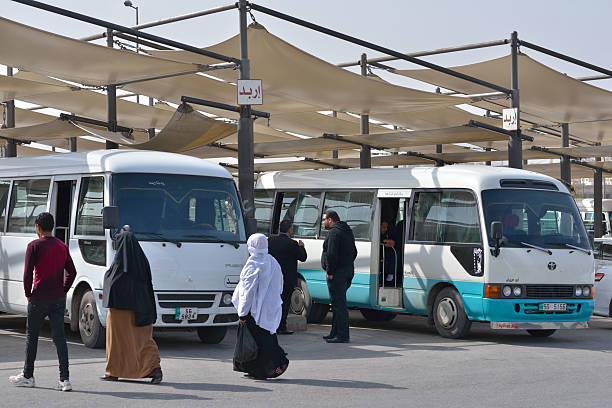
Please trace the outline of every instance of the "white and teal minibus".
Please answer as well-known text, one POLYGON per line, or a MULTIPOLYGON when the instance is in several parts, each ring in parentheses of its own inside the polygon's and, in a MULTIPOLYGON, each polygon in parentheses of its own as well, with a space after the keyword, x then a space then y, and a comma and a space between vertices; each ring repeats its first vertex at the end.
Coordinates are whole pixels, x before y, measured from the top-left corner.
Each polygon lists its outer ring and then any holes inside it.
POLYGON ((549 336, 558 328, 586 328, 593 310, 594 263, 590 243, 574 200, 562 183, 550 177, 522 170, 484 166, 453 165, 441 167, 421 167, 390 169, 319 170, 275 172, 260 175, 256 187, 256 215, 259 233, 277 234, 280 221, 287 218, 293 221, 294 238, 304 240, 308 254, 307 262, 299 264, 300 283, 292 298, 292 311, 305 315, 312 322, 322 321, 329 309, 329 295, 320 259, 326 232, 320 225, 321 213, 331 208, 353 228, 358 252, 352 284, 347 293, 348 306, 360 309, 365 319, 388 320, 400 313, 426 315, 443 337, 460 338, 467 334, 473 321, 488 322, 493 329, 521 329, 540 337, 549 336), (381 258, 389 252, 382 249, 380 231, 381 221, 387 221, 393 230, 395 262, 383 262, 381 258))
POLYGON ((112 238, 117 231, 103 228, 103 207, 116 207, 118 212, 118 226, 128 225, 139 241, 150 263, 158 317, 155 328, 196 330, 204 343, 219 343, 226 334, 227 326, 237 324, 238 317, 231 301, 231 295, 248 256, 243 213, 235 184, 230 173, 221 167, 196 158, 170 153, 124 150, 104 150, 80 153, 68 153, 36 157, 0 159, 0 311, 24 315, 28 309, 22 283, 26 246, 35 238, 35 218, 42 211, 53 213, 56 223, 54 234, 68 245, 77 270, 77 278, 67 296, 66 320, 74 331, 79 331, 84 344, 90 347, 103 346, 105 338, 106 309, 102 307, 103 278, 115 255, 112 238))

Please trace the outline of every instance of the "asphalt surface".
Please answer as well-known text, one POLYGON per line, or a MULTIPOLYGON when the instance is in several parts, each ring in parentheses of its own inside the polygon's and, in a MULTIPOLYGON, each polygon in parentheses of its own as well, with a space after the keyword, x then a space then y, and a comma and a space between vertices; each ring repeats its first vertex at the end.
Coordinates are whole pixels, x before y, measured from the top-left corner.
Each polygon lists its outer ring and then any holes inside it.
POLYGON ((164 380, 159 386, 136 380, 111 383, 100 381, 105 365, 105 351, 84 348, 76 334, 68 334, 73 392, 63 393, 54 390, 58 375, 57 358, 47 324, 40 339, 35 374, 37 387, 33 389, 16 388, 7 382, 8 376, 19 373, 23 366, 25 339, 25 318, 0 314, 0 407, 243 407, 539 407, 612 407, 612 319, 594 317, 590 329, 557 331, 551 338, 538 339, 519 331, 493 331, 485 324, 473 324, 470 336, 463 340, 443 339, 420 317, 400 316, 391 322, 381 323, 368 322, 357 312, 351 312, 351 344, 327 344, 320 338, 329 331, 329 317, 321 324, 309 325, 307 331, 279 338, 291 361, 287 372, 277 379, 264 381, 246 379, 231 370, 235 331, 231 331, 220 345, 201 344, 194 332, 162 332, 154 334, 161 352, 164 380))

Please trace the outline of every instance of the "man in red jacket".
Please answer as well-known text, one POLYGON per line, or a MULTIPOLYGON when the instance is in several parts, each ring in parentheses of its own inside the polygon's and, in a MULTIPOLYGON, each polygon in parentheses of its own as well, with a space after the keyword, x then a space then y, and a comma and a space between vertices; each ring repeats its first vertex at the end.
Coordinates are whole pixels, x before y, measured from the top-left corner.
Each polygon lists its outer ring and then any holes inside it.
POLYGON ((36 232, 39 238, 31 242, 27 247, 23 280, 25 295, 28 300, 26 359, 23 372, 17 375, 9 377, 9 381, 16 386, 27 387, 35 387, 35 382, 33 374, 38 342, 39 333, 45 317, 49 317, 52 330, 52 335, 58 354, 60 373, 58 389, 62 391, 70 391, 72 387, 69 379, 67 343, 64 333, 64 312, 66 304, 66 295, 76 277, 76 271, 67 246, 63 242, 52 235, 54 224, 53 216, 46 211, 38 215, 35 221, 36 232))

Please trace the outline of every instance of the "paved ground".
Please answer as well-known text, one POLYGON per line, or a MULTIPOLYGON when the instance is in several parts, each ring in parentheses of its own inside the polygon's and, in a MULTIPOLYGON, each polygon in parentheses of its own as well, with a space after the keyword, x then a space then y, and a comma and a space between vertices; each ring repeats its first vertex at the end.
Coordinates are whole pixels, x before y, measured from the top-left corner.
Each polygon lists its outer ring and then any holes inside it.
POLYGON ((48 326, 41 339, 35 375, 37 389, 14 389, 5 378, 22 370, 24 354, 24 318, 0 315, 0 407, 198 407, 207 406, 224 407, 374 407, 608 407, 612 406, 612 319, 595 318, 589 330, 559 331, 552 338, 536 339, 524 333, 491 331, 485 324, 474 324, 470 337, 464 340, 450 340, 439 337, 423 318, 402 316, 389 323, 366 322, 359 313, 351 312, 351 344, 325 344, 320 337, 329 331, 329 319, 320 325, 309 325, 307 332, 281 337, 281 342, 291 361, 288 371, 280 379, 265 381, 248 380, 232 370, 231 361, 235 332, 231 331, 221 345, 205 345, 199 342, 195 333, 164 332, 155 334, 161 351, 165 382, 156 386, 137 381, 108 383, 97 380, 104 371, 104 350, 90 350, 81 345, 77 336, 70 334, 71 379, 75 388, 72 393, 61 393, 52 389, 57 379, 56 357, 48 326))

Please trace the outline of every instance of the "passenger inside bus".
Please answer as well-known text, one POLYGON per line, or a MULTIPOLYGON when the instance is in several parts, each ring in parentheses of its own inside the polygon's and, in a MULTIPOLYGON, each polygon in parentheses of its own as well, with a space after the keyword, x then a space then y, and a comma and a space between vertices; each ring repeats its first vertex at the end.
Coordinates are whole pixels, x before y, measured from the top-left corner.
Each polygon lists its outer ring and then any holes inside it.
POLYGON ((380 241, 381 249, 380 274, 379 285, 387 287, 401 287, 403 274, 403 246, 405 241, 404 236, 406 227, 405 220, 405 207, 407 200, 406 198, 391 198, 380 200, 381 206, 381 236, 380 241), (388 253, 393 253, 394 257, 393 263, 389 264, 388 257, 388 253), (389 273, 393 276, 388 282, 387 280, 389 273), (382 260, 384 254, 386 267, 382 260), (388 245, 384 244, 386 239, 388 245))
POLYGON ((386 286, 394 285, 394 282, 397 270, 396 244, 394 240, 389 221, 384 220, 381 222, 380 233, 381 256, 380 263, 380 282, 386 286))

